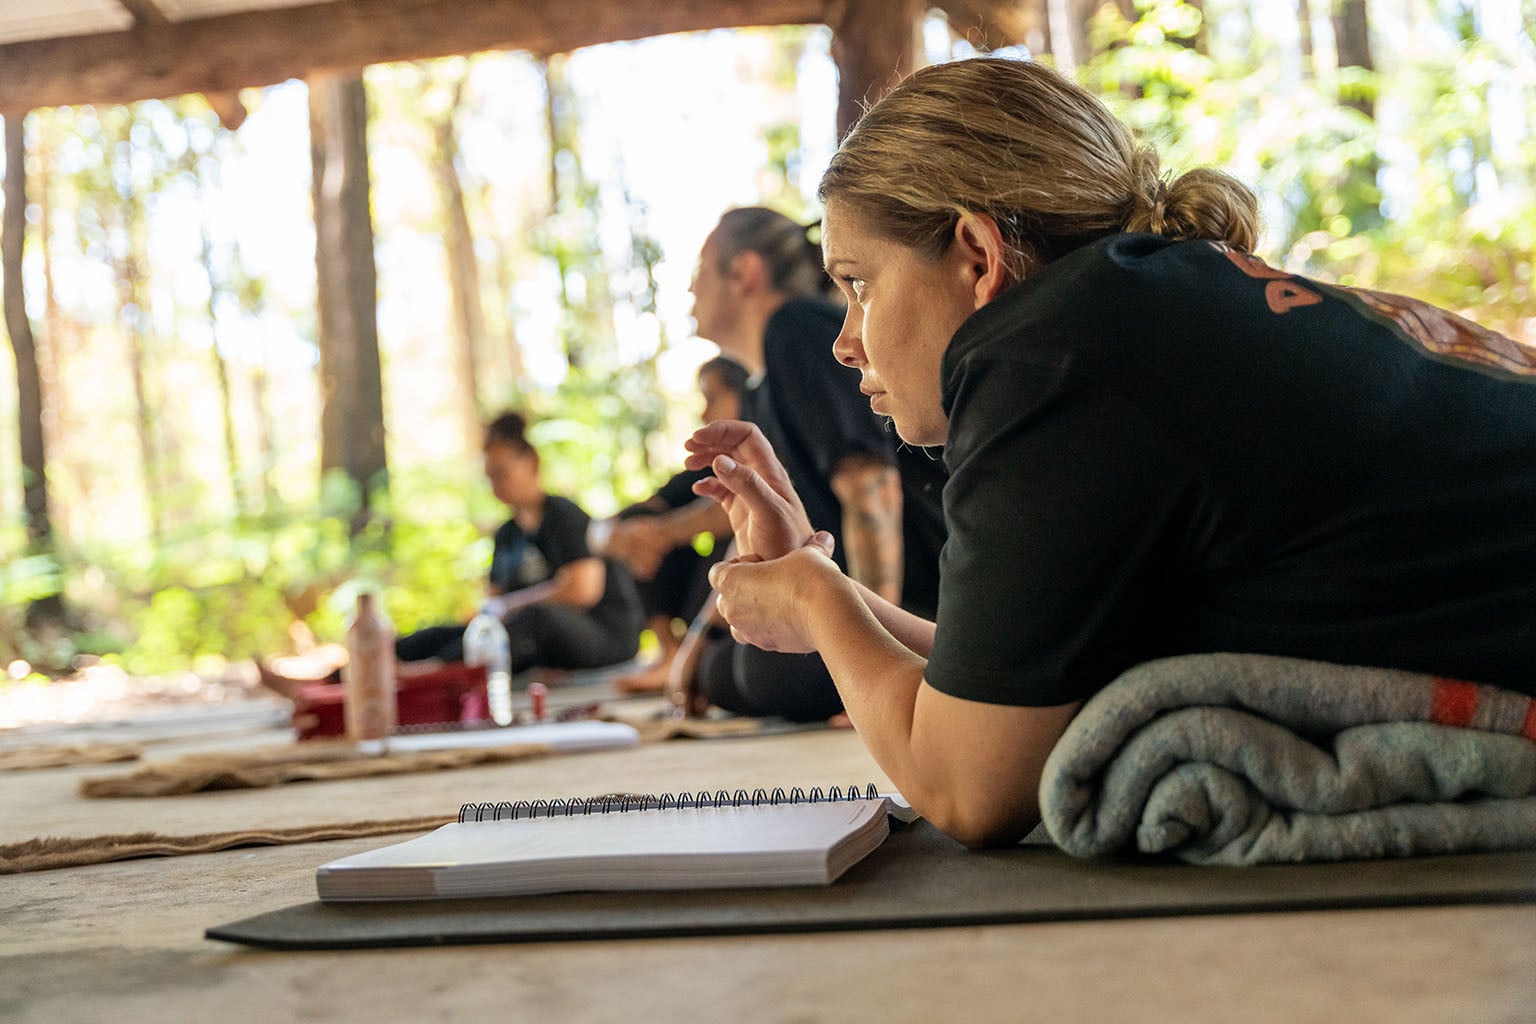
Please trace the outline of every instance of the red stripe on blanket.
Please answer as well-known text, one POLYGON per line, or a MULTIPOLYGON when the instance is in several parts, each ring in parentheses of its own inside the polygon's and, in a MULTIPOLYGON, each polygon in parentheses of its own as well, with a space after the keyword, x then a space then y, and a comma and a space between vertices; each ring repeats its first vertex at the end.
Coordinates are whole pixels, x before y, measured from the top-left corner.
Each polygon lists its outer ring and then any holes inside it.
POLYGON ((1433 683, 1431 720, 1438 724, 1460 727, 1470 727, 1478 702, 1478 684, 1447 678, 1436 678, 1433 683))
POLYGON ((1533 699, 1528 702, 1527 710, 1522 727, 1522 734, 1533 741, 1536 741, 1536 699, 1533 699))

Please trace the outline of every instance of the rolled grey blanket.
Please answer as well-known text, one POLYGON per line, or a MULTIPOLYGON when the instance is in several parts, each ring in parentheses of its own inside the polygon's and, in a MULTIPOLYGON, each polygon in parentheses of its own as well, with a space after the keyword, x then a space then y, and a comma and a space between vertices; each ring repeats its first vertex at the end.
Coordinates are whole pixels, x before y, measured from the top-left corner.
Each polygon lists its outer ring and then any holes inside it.
POLYGON ((1237 865, 1536 848, 1536 700, 1488 686, 1406 672, 1247 654, 1207 654, 1157 660, 1130 669, 1084 705, 1046 761, 1040 788, 1043 821, 1055 843, 1073 855, 1091 856, 1131 850, 1172 855, 1193 863, 1237 865))

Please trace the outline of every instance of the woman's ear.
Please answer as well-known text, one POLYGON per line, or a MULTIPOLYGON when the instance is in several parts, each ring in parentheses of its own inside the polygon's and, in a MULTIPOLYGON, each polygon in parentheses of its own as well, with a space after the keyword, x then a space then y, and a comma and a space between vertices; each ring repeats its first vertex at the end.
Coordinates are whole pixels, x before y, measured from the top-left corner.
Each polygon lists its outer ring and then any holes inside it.
POLYGON ((966 212, 960 216, 955 226, 953 252, 960 262, 977 309, 988 303, 1017 279, 1009 269, 1007 258, 1008 249, 996 221, 990 215, 966 212))

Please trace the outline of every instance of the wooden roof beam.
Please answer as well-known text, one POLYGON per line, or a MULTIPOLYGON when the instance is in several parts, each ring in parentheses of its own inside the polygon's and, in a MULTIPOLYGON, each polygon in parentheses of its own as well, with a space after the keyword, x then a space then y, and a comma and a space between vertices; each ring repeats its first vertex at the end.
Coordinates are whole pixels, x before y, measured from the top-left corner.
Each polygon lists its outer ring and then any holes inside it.
POLYGON ((175 22, 144 20, 127 31, 0 45, 0 113, 83 103, 122 103, 194 92, 227 93, 327 71, 355 71, 371 63, 432 58, 492 49, 519 49, 541 54, 565 52, 589 45, 694 30, 824 22, 827 0, 669 0, 665 3, 614 3, 610 0, 339 0, 332 2, 175 22))

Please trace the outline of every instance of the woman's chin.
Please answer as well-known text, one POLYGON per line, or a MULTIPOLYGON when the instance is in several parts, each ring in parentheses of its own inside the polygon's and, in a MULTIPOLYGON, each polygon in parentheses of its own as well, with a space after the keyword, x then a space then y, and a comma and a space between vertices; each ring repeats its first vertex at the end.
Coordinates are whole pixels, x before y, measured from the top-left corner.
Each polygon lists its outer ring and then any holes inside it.
POLYGON ((885 414, 881 417, 889 423, 903 443, 916 447, 943 446, 947 436, 947 422, 938 427, 922 424, 897 415, 885 414))

